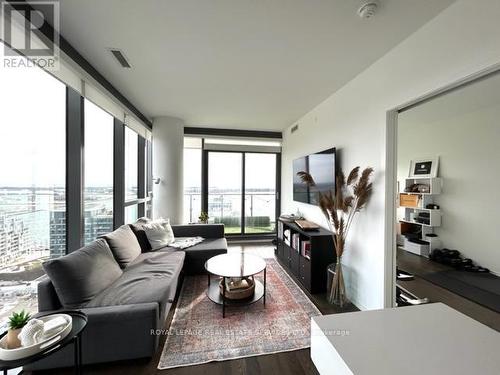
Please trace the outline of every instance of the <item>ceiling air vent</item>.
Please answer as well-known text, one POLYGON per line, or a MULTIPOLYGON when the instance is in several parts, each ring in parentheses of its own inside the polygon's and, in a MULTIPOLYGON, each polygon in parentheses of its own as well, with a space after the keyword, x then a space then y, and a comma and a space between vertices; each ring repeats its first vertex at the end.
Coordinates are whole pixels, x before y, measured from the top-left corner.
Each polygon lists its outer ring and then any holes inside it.
POLYGON ((297 131, 299 127, 299 125, 297 124, 295 125, 291 128, 291 133, 293 133, 297 131))
POLYGON ((110 51, 118 62, 123 68, 131 68, 131 66, 124 55, 122 51, 118 49, 110 48, 110 51))

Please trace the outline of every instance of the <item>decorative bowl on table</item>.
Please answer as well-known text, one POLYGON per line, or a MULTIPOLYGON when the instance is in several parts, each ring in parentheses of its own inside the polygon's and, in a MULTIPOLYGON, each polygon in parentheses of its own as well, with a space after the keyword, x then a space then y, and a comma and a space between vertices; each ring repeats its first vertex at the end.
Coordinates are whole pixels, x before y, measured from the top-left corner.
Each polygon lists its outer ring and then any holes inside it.
POLYGON ((65 324, 59 325, 55 328, 48 331, 40 337, 36 337, 36 343, 29 346, 23 346, 13 349, 7 349, 7 335, 4 335, 0 340, 0 360, 7 361, 17 360, 34 355, 43 351, 50 346, 55 344, 65 338, 70 332, 72 328, 72 317, 66 314, 54 314, 36 318, 44 322, 44 325, 50 326, 50 322, 57 318, 66 320, 65 324))

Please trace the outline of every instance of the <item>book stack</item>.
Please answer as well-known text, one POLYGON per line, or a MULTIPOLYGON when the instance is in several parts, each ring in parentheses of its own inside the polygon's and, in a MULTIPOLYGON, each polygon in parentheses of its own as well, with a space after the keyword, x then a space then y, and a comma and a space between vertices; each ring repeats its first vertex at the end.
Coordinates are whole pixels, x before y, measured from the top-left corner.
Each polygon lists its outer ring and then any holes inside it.
POLYGON ((291 247, 298 252, 300 251, 300 235, 299 233, 296 233, 292 234, 292 243, 291 247))
POLYGON ((279 221, 278 223, 277 232, 278 239, 283 240, 283 223, 279 221))
POLYGON ((300 252, 302 256, 308 259, 310 259, 311 246, 311 242, 309 241, 302 241, 301 244, 300 252))
POLYGON ((290 230, 289 229, 285 229, 283 233, 283 241, 289 246, 291 246, 290 230))

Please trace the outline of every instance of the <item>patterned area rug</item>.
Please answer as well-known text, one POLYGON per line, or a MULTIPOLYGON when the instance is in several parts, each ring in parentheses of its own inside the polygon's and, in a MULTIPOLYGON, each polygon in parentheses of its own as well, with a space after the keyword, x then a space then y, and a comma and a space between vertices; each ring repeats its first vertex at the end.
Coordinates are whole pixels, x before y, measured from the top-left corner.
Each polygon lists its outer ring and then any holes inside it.
MULTIPOLYGON (((261 300, 249 306, 226 308, 226 318, 222 319, 222 307, 210 301, 206 295, 207 283, 207 276, 190 276, 185 278, 179 299, 157 369, 165 369, 267 354, 303 349, 310 346, 310 317, 321 315, 320 312, 282 268, 275 259, 267 259, 267 291, 265 308, 261 300)), ((255 277, 262 281, 262 276, 255 277)))

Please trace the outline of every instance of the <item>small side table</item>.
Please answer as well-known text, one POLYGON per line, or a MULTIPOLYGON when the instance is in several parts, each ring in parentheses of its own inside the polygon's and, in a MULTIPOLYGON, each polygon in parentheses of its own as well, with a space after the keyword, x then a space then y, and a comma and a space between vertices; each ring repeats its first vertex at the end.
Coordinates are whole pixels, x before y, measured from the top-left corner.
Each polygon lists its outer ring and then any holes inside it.
MULTIPOLYGON (((63 311, 57 311, 57 313, 62 313, 70 315, 72 318, 72 328, 68 335, 60 341, 53 344, 44 349, 43 351, 31 356, 16 360, 10 361, 4 361, 0 360, 0 369, 3 373, 3 375, 7 375, 7 371, 13 369, 25 366, 47 357, 66 346, 73 343, 74 347, 74 360, 75 374, 80 375, 82 374, 82 334, 87 324, 88 319, 86 314, 82 312, 73 310, 69 311, 63 311)), ((35 315, 38 317, 49 315, 55 312, 49 313, 42 313, 35 315)), ((7 333, 3 333, 0 337, 1 338, 7 333)))

